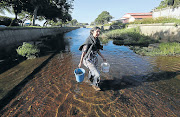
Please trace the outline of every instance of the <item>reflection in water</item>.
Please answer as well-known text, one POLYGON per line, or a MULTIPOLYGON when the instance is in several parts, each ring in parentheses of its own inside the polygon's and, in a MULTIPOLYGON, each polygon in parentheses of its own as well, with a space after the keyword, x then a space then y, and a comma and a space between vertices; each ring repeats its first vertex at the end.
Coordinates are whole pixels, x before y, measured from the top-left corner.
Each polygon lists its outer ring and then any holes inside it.
POLYGON ((36 45, 38 45, 39 48, 40 46, 41 53, 47 54, 48 51, 51 52, 63 51, 67 48, 66 47, 68 44, 63 37, 65 35, 59 34, 60 35, 53 36, 49 36, 43 39, 41 39, 42 41, 36 45))
MULTIPOLYGON (((148 87, 152 87, 154 89, 152 90, 157 90, 170 96, 174 97, 178 100, 179 88, 180 90, 179 84, 179 80, 175 79, 179 74, 180 68, 180 58, 178 57, 155 57, 141 56, 136 54, 131 50, 130 50, 128 46, 118 46, 113 44, 112 41, 110 41, 104 45, 104 49, 102 53, 110 64, 111 64, 110 71, 109 73, 105 73, 101 72, 101 89, 104 91, 108 90, 110 91, 112 90, 116 92, 116 91, 120 92, 113 98, 112 99, 112 100, 116 99, 116 96, 119 97, 118 96, 122 97, 125 95, 120 95, 122 90, 123 89, 127 89, 136 87, 142 87, 148 85, 146 84, 141 84, 144 82, 149 82, 148 87), (172 85, 174 86, 172 89, 172 85), (172 90, 174 90, 173 94, 172 90)), ((71 44, 71 51, 73 55, 73 60, 76 67, 78 65, 81 53, 78 49, 79 46, 84 42, 88 35, 90 29, 79 29, 77 30, 76 30, 66 34, 66 36, 70 36, 72 37, 71 44)), ((151 91, 149 91, 150 89, 143 90, 140 88, 140 91, 143 92, 143 95, 149 95, 151 91), (146 93, 149 92, 149 94, 146 93)), ((112 93, 108 92, 111 94, 106 94, 106 98, 110 97, 114 94, 112 93)), ((88 89, 84 88, 86 93, 90 93, 88 89)), ((99 67, 102 61, 99 56, 99 67)), ((101 97, 99 93, 98 92, 99 96, 97 97, 101 97)))
MULTIPOLYGON (((104 45, 104 49, 102 53, 110 64, 111 64, 110 71, 109 73, 101 73, 102 77, 101 79, 104 80, 111 80, 117 82, 117 80, 121 81, 124 80, 128 80, 128 82, 135 82, 133 81, 143 82, 147 80, 147 79, 151 79, 152 80, 150 77, 155 74, 163 77, 163 73, 167 71, 178 72, 180 68, 179 61, 180 61, 179 57, 155 57, 141 56, 136 54, 131 50, 130 50, 128 46, 118 46, 113 44, 112 41, 110 41, 104 45)), ((67 37, 72 37, 72 39, 68 41, 72 42, 71 43, 70 47, 71 51, 73 54, 73 59, 75 64, 78 65, 81 53, 78 49, 78 48, 85 40, 88 37, 90 29, 86 29, 82 28, 70 32, 65 35, 67 37)), ((99 67, 102 61, 99 56, 99 67)))
POLYGON ((155 71, 156 72, 150 75, 152 76, 148 78, 147 81, 151 81, 152 86, 153 86, 160 91, 168 95, 177 98, 175 99, 180 99, 180 81, 180 57, 169 57, 162 56, 158 57, 154 57, 154 62, 151 63, 153 64, 160 70, 159 72, 155 71))
MULTIPOLYGON (((74 71, 77 67, 80 59, 81 53, 78 49, 88 36, 90 29, 81 28, 65 34, 65 37, 72 37, 72 39, 66 39, 66 43, 64 49, 68 47, 68 51, 59 51, 51 60, 39 73, 35 75, 32 82, 28 83, 26 87, 23 90, 24 93, 20 93, 18 97, 14 99, 11 103, 4 108, 3 112, 4 117, 6 116, 54 116, 58 117, 65 116, 76 116, 80 117, 84 116, 89 117, 97 117, 95 116, 106 117, 115 116, 120 117, 129 116, 127 117, 136 116, 180 116, 179 109, 179 91, 180 87, 178 78, 180 69, 179 61, 180 61, 179 57, 154 57, 140 56, 131 51, 128 46, 120 46, 114 45, 111 40, 105 45, 102 53, 111 65, 109 74, 101 72, 101 84, 100 84, 102 91, 95 91, 89 83, 87 79, 87 69, 84 67, 86 71, 85 81, 81 83, 77 83, 75 79, 74 71), (21 96, 21 101, 18 100, 21 96)), ((99 67, 102 61, 99 57, 99 67)))
POLYGON ((178 71, 179 71, 180 62, 180 58, 178 57, 172 57, 168 56, 170 57, 161 56, 159 57, 155 57, 155 61, 156 65, 160 70, 165 71, 175 71, 173 72, 178 71))
MULTIPOLYGON (((105 45, 104 44, 104 49, 105 50, 101 51, 107 60, 111 65, 110 71, 108 75, 106 73, 106 77, 109 79, 122 79, 122 76, 127 76, 144 75, 148 74, 153 71, 153 67, 148 61, 149 58, 142 57, 136 54, 126 46, 117 46, 112 43, 112 41, 111 41, 105 45)), ((80 59, 81 52, 78 50, 79 46, 83 43, 88 36, 89 34, 90 29, 85 29, 81 28, 81 29, 76 30, 66 34, 67 37, 71 36, 73 38, 69 41, 71 41, 71 52, 73 53, 74 61, 75 61, 74 63, 78 65, 78 63, 80 59)), ((99 58, 99 67, 102 61, 100 57, 99 58)))
MULTIPOLYGON (((51 53, 55 53, 60 51, 64 51, 69 52, 70 50, 69 42, 68 42, 62 37, 65 35, 61 34, 57 34, 59 35, 49 36, 48 36, 32 41, 28 41, 26 42, 32 44, 36 45, 40 49, 40 53, 38 55, 39 57, 44 56, 45 56, 51 53)), ((16 50, 18 47, 18 46, 22 45, 23 42, 13 47, 7 48, 8 50, 3 53, 4 54, 0 53, 4 56, 0 56, 0 59, 3 58, 3 60, 0 60, 0 74, 17 65, 23 61, 26 60, 26 57, 23 57, 17 54, 16 50)))

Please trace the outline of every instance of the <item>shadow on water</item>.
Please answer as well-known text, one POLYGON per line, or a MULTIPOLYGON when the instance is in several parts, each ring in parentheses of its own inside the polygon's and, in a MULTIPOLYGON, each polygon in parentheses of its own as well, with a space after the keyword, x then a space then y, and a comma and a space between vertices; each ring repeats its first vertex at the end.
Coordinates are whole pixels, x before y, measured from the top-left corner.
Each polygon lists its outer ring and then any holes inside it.
POLYGON ((56 53, 55 53, 52 55, 38 67, 29 75, 15 87, 10 91, 0 100, 0 105, 1 103, 0 108, 0 110, 5 106, 14 98, 18 95, 21 90, 29 81, 33 79, 34 75, 40 71, 51 59, 52 58, 53 58, 56 53))
MULTIPOLYGON (((106 77, 106 75, 103 76, 103 73, 101 76, 103 80, 101 82, 100 86, 103 91, 108 90, 119 90, 127 88, 139 86, 140 85, 144 82, 152 82, 170 80, 174 78, 178 75, 179 75, 180 69, 177 64, 178 63, 180 62, 178 57, 152 57, 146 56, 146 57, 135 54, 132 50, 130 50, 128 46, 119 46, 114 44, 113 41, 105 40, 101 39, 101 43, 102 42, 104 46, 104 50, 100 52, 105 56, 105 57, 110 64, 111 65, 110 69, 111 69, 109 74, 108 76, 107 74, 107 79, 102 77, 106 77), (177 68, 176 70, 174 69, 177 68)), ((70 36, 72 37, 72 41, 73 45, 71 47, 71 52, 74 53, 74 58, 75 62, 78 65, 81 53, 81 52, 78 51, 78 48, 85 40, 88 37, 90 29, 79 29, 74 31, 73 31, 66 34, 67 37, 70 36)), ((100 57, 100 62, 102 62, 100 57)))
MULTIPOLYGON (((65 48, 68 43, 66 42, 65 41, 63 37, 65 36, 62 34, 58 34, 60 35, 48 36, 35 40, 36 41, 31 41, 27 42, 35 45, 37 45, 40 50, 40 52, 38 56, 40 57, 45 56, 51 53, 56 53, 54 52, 65 50, 65 48)), ((17 54, 16 50, 18 47, 18 46, 22 45, 23 41, 22 43, 16 44, 16 46, 7 48, 7 50, 2 53, 4 54, 1 54, 0 61, 0 74, 17 65, 23 61, 26 60, 26 57, 23 57, 17 54)))
POLYGON ((1 55, 0 66, 1 66, 0 69, 0 74, 11 68, 15 66, 26 59, 25 57, 19 56, 17 54, 15 50, 17 49, 15 48, 10 48, 12 49, 7 52, 8 51, 3 51, 3 50, 0 52, 4 54, 2 55, 1 53, 2 57, 1 55))
MULTIPOLYGON (((175 86, 176 78, 173 77, 179 76, 180 72, 179 62, 180 63, 179 58, 164 57, 154 58, 140 56, 134 53, 125 46, 117 46, 110 42, 106 44, 102 53, 107 59, 111 66, 109 73, 102 73, 100 88, 103 90, 98 92, 94 91, 92 87, 87 84, 90 82, 85 82, 78 84, 75 79, 73 72, 79 63, 81 52, 77 49, 84 41, 89 33, 89 29, 78 29, 66 34, 67 36, 71 36, 70 45, 64 46, 70 43, 63 42, 48 42, 46 43, 54 46, 51 48, 61 48, 64 52, 71 51, 63 57, 61 53, 57 54, 55 51, 51 51, 45 46, 41 46, 46 50, 54 54, 36 69, 23 81, 7 95, 0 102, 3 105, 0 105, 1 113, 5 115, 13 113, 20 116, 42 116, 46 115, 53 116, 119 116, 145 116, 143 115, 152 116, 166 116, 168 111, 171 116, 173 112, 178 115, 178 100, 174 99, 170 101, 168 96, 155 95, 158 93, 161 94, 161 91, 156 92, 156 88, 162 88, 163 92, 169 91, 170 97, 177 96, 178 98, 179 81, 175 86), (31 92, 31 89, 34 84, 24 85, 36 76, 36 72, 38 78, 34 81, 37 86, 31 92), (24 87, 30 89, 30 92, 27 92, 22 99, 19 98, 23 92, 20 91, 24 87), (1 108, 9 103, 12 99, 12 103, 3 109, 1 108), (33 96, 29 101, 25 98, 29 96, 33 96), (58 46, 63 43, 62 47, 58 46), (47 87, 47 91, 43 89, 47 87), (175 90, 172 91, 173 87, 173 85, 175 90), (35 104, 40 104, 39 106, 35 104)), ((98 65, 102 62, 101 58, 98 65)))
POLYGON ((128 88, 135 87, 140 85, 144 82, 154 82, 164 80, 168 80, 174 78, 178 75, 180 75, 180 71, 172 72, 167 71, 163 71, 163 72, 156 73, 152 73, 147 75, 142 75, 144 76, 140 75, 134 76, 135 75, 131 76, 122 76, 122 78, 113 78, 113 80, 102 80, 100 86, 100 88, 103 90, 101 91, 110 90, 114 90, 114 91, 123 89, 128 88))
MULTIPOLYGON (((30 74, 16 86, 3 97, 0 101, 0 110, 5 106, 14 98, 19 94, 21 90, 29 81, 33 79, 34 75, 36 74, 49 62, 57 53, 67 51, 66 48, 68 44, 68 42, 65 42, 64 37, 63 39, 63 35, 55 35, 57 36, 46 37, 46 40, 42 40, 41 43, 42 45, 43 43, 43 46, 39 46, 41 51, 41 52, 40 56, 44 56, 51 53, 52 55, 39 66, 30 74)), ((9 69, 19 63, 15 63, 17 64, 13 64, 13 65, 8 67, 9 69)), ((32 43, 37 43, 35 42, 34 42, 32 43)), ((40 44, 39 42, 38 44, 40 44)))

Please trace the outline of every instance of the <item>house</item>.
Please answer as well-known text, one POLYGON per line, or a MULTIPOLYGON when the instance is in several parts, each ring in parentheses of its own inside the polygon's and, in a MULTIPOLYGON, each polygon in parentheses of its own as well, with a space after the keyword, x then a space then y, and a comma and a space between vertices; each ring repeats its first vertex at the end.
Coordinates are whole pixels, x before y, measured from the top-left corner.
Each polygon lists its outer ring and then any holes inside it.
POLYGON ((135 22, 133 21, 138 20, 146 18, 152 18, 152 13, 150 12, 148 13, 127 13, 121 18, 120 18, 123 23, 126 23, 135 22))
POLYGON ((108 24, 117 23, 121 22, 121 19, 116 20, 110 21, 109 20, 108 24))

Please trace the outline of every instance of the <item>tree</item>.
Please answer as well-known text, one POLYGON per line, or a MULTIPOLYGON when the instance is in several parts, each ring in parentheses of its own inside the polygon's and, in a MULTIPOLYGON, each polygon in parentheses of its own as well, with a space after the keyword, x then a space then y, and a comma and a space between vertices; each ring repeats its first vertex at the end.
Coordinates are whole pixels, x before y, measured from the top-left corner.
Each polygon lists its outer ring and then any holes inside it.
POLYGON ((0 7, 0 8, 4 10, 4 9, 10 12, 11 14, 13 12, 15 15, 15 19, 13 20, 12 21, 10 25, 13 23, 19 21, 17 19, 18 13, 21 13, 23 6, 23 2, 22 2, 18 0, 1 0, 0 7), (11 10, 12 7, 12 12, 11 10))
POLYGON ((69 13, 70 11, 68 10, 72 9, 72 4, 73 0, 1 0, 0 4, 0 8, 2 9, 12 7, 16 16, 15 15, 15 19, 17 19, 17 15, 23 11, 27 12, 32 16, 32 20, 31 20, 33 25, 35 25, 35 21, 38 17, 42 19, 51 20, 55 21, 55 22, 61 19, 63 23, 64 22, 72 20, 72 18, 70 14, 69 13))
POLYGON ((72 19, 74 20, 70 20, 72 21, 70 22, 72 26, 73 26, 77 25, 78 21, 76 19, 72 19))
POLYGON ((34 15, 33 19, 36 19, 37 14, 39 16, 44 16, 45 19, 49 21, 50 20, 52 20, 56 22, 60 19, 63 21, 61 22, 66 22, 68 19, 68 21, 72 19, 70 13, 69 15, 69 10, 72 9, 72 2, 73 0, 45 0, 31 0, 35 2, 31 2, 31 4, 34 4, 34 8, 33 17, 34 15), (36 2, 38 2, 38 6, 37 4, 36 2), (45 2, 42 2, 43 1, 45 2))
POLYGON ((167 4, 170 6, 173 6, 174 4, 174 0, 168 0, 167 4))
POLYGON ((165 7, 171 6, 176 7, 180 5, 180 0, 165 0, 161 1, 161 2, 157 8, 155 9, 167 8, 165 7))
POLYGON ((180 5, 180 0, 174 0, 173 7, 176 7, 180 5))
POLYGON ((108 22, 113 18, 110 14, 109 12, 105 11, 104 11, 99 15, 98 16, 95 20, 95 23, 98 24, 104 24, 108 22))
POLYGON ((22 0, 24 4, 23 7, 23 9, 24 11, 29 13, 32 17, 31 21, 33 22, 31 23, 34 27, 35 23, 35 19, 36 20, 38 16, 40 16, 38 12, 40 11, 44 11, 42 10, 46 9, 46 7, 50 5, 50 0, 22 0))
POLYGON ((91 22, 90 25, 93 26, 95 25, 95 22, 91 22))
POLYGON ((8 6, 8 2, 4 1, 1 1, 0 4, 0 13, 5 14, 4 11, 9 11, 7 12, 12 13, 10 6, 9 4, 8 6))

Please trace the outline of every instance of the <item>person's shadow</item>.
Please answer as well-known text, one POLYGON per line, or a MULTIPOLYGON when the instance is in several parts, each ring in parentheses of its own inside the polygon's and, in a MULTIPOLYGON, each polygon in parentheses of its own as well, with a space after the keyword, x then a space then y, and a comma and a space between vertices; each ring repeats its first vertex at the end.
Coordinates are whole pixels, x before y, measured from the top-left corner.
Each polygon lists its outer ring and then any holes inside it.
POLYGON ((142 84, 144 82, 153 82, 162 80, 166 80, 171 79, 175 77, 180 74, 180 71, 173 72, 163 71, 163 72, 147 74, 148 75, 141 75, 127 76, 123 76, 120 78, 113 78, 113 80, 102 80, 100 83, 100 87, 102 91, 109 90, 113 90, 115 91, 127 88, 138 86, 142 84))

